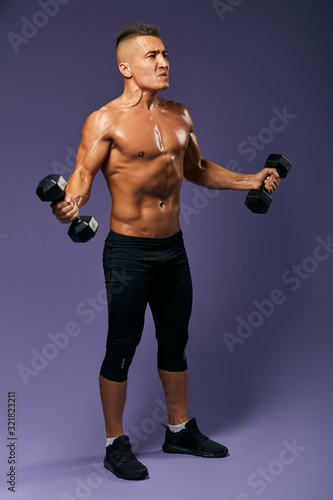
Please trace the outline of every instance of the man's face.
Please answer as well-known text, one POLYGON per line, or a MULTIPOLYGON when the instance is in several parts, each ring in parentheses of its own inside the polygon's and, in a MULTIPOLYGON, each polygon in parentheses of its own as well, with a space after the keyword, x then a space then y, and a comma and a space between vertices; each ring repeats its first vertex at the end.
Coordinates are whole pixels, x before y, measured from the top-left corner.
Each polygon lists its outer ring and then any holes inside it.
POLYGON ((169 88, 169 64, 167 60, 167 52, 162 41, 159 37, 147 36, 139 36, 125 42, 119 53, 119 62, 124 62, 128 62, 128 69, 137 86, 143 90, 153 90, 157 91, 169 88))

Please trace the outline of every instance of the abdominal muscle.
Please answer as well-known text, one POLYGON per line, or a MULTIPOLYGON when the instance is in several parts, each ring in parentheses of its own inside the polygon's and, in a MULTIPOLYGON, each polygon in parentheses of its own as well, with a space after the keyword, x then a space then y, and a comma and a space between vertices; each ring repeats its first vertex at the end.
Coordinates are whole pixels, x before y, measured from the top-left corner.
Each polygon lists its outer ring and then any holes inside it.
POLYGON ((165 157, 151 161, 147 164, 136 161, 118 168, 106 169, 104 173, 112 199, 112 207, 110 221, 111 231, 130 236, 153 238, 162 238, 174 235, 180 228, 179 214, 180 210, 180 190, 183 178, 182 168, 176 166, 173 161, 168 163, 165 157))
POLYGON ((147 199, 138 206, 128 206, 127 217, 123 217, 123 212, 119 206, 113 204, 110 220, 110 228, 115 232, 131 236, 154 238, 162 238, 171 236, 180 230, 179 214, 179 210, 178 206, 173 206, 173 200, 165 200, 162 205, 159 199, 156 198, 147 199))

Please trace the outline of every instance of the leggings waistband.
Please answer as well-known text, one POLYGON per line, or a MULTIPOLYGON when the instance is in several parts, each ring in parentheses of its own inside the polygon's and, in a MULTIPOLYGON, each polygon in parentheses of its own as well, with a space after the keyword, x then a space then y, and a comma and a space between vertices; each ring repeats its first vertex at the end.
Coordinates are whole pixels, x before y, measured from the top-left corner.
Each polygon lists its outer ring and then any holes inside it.
POLYGON ((125 245, 126 246, 130 246, 143 245, 147 247, 163 247, 176 244, 183 241, 183 235, 181 230, 171 236, 162 238, 153 238, 130 236, 126 235, 114 232, 115 231, 110 230, 105 241, 105 243, 125 245))

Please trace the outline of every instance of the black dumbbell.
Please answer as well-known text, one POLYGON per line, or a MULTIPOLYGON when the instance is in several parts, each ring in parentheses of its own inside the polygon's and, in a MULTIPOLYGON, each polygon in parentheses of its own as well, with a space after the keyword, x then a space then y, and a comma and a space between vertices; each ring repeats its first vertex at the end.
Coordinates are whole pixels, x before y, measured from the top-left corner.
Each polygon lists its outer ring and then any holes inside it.
MULTIPOLYGON (((45 202, 59 202, 63 200, 67 183, 61 175, 51 174, 42 179, 37 186, 36 193, 41 200, 45 202)), ((98 228, 98 222, 91 216, 81 216, 71 223, 68 233, 73 242, 86 242, 95 236, 98 228)))
MULTIPOLYGON (((266 214, 272 201, 272 199, 265 188, 264 183, 260 189, 251 189, 248 193, 245 200, 245 204, 252 212, 257 213, 266 214)), ((270 154, 266 161, 265 168, 275 168, 280 178, 285 178, 288 174, 291 167, 291 163, 284 155, 280 154, 270 154)))

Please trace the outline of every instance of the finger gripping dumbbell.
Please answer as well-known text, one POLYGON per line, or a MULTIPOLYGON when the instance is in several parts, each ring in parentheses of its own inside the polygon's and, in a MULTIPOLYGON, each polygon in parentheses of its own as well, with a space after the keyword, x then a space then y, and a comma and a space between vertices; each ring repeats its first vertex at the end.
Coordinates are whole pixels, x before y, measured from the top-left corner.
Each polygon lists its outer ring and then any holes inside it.
MULTIPOLYGON (((272 199, 265 188, 264 183, 260 189, 251 189, 248 193, 245 200, 245 204, 252 212, 257 213, 266 214, 272 201, 272 199)), ((291 167, 291 163, 284 155, 280 154, 270 154, 266 161, 265 168, 275 168, 280 178, 285 178, 288 174, 291 167)))
MULTIPOLYGON (((41 200, 45 202, 59 202, 63 200, 67 183, 61 175, 51 174, 42 179, 37 186, 36 193, 41 200)), ((81 216, 72 222, 68 231, 68 234, 73 242, 86 242, 95 236, 98 228, 98 222, 91 216, 81 216)))

